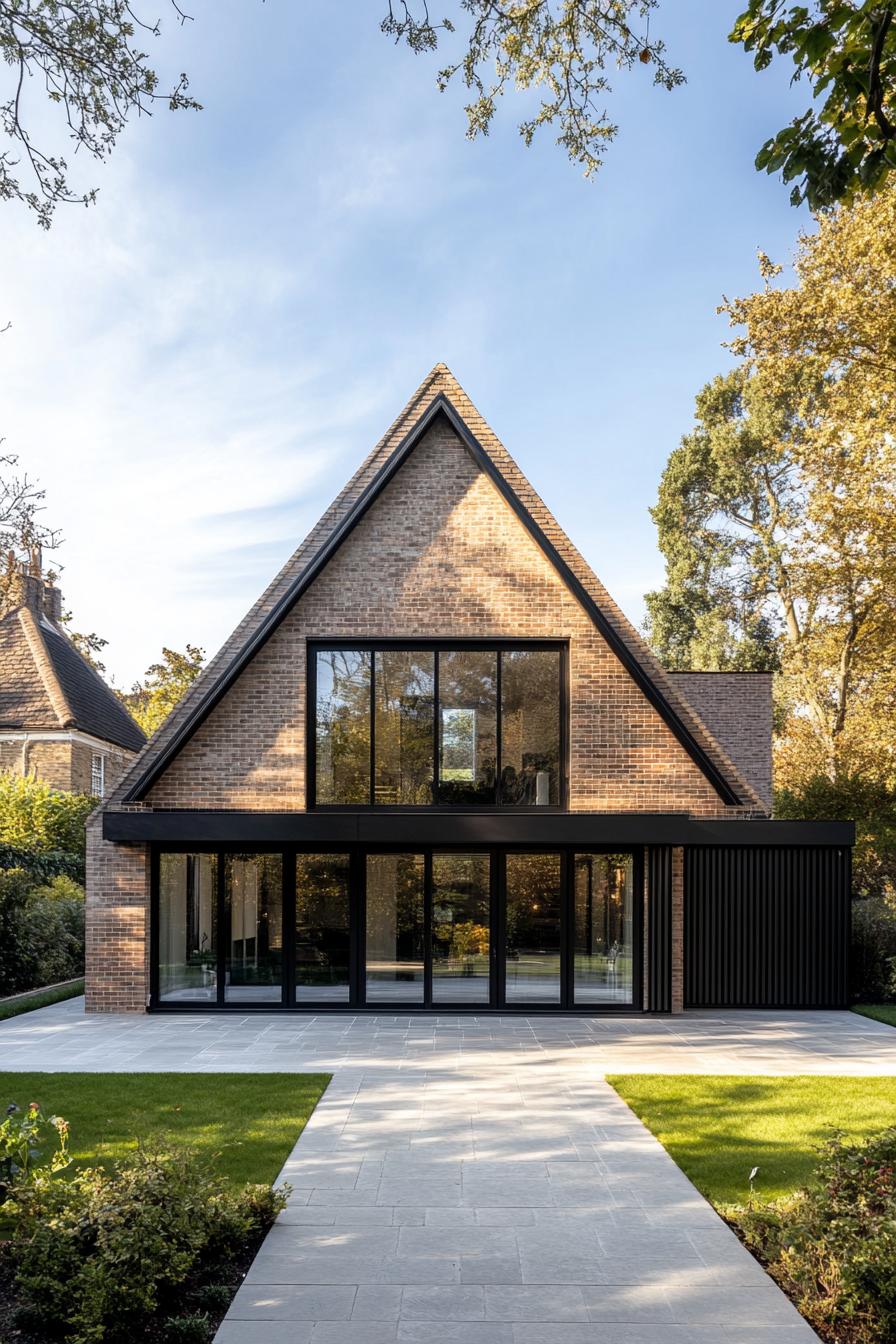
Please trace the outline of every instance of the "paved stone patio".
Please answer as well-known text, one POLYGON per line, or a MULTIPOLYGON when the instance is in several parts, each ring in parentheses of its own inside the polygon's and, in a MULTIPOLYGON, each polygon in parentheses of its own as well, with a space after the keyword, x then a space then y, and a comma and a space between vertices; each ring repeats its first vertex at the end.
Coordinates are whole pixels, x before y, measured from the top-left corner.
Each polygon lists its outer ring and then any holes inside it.
POLYGON ((329 1071, 335 1076, 283 1171, 294 1188, 288 1207, 266 1240, 217 1337, 217 1344, 622 1344, 808 1344, 816 1335, 601 1076, 612 1071, 896 1075, 896 1031, 848 1013, 724 1013, 667 1018, 494 1018, 378 1016, 85 1017, 77 999, 0 1024, 0 1069, 231 1071, 329 1071))

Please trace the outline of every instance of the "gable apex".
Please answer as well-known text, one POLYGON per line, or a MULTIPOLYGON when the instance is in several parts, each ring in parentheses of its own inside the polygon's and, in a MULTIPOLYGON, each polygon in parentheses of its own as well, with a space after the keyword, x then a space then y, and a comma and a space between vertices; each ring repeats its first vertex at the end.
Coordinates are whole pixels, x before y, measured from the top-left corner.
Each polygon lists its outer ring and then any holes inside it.
POLYGON ((439 420, 447 422, 469 455, 507 503, 603 636, 605 641, 723 801, 730 805, 762 806, 755 793, 690 706, 678 692, 643 641, 607 593, 446 366, 435 364, 408 404, 236 630, 131 767, 118 789, 110 797, 109 806, 140 801, 179 753, 352 532, 425 435, 439 420))

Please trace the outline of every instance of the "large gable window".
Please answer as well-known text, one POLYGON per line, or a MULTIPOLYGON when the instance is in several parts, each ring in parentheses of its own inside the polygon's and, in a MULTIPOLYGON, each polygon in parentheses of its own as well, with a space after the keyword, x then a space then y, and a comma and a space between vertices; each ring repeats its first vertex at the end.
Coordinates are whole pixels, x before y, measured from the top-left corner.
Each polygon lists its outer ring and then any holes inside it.
POLYGON ((510 643, 500 645, 432 643, 415 645, 313 646, 310 658, 313 760, 311 804, 321 807, 458 806, 557 807, 563 805, 564 647, 558 644, 510 643))

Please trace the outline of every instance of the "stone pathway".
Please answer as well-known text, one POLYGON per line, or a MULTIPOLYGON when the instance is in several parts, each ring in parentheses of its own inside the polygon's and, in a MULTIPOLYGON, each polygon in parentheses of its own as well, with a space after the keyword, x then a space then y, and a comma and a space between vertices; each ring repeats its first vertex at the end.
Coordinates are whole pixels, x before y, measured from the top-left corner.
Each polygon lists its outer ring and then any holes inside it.
POLYGON ((217 1337, 217 1344, 624 1344, 808 1344, 817 1337, 601 1076, 614 1071, 717 1073, 896 1075, 896 1031, 846 1012, 689 1014, 679 1018, 502 1018, 375 1016, 85 1017, 79 1000, 0 1023, 0 1070, 327 1071, 335 1076, 283 1171, 294 1193, 248 1274, 217 1337))

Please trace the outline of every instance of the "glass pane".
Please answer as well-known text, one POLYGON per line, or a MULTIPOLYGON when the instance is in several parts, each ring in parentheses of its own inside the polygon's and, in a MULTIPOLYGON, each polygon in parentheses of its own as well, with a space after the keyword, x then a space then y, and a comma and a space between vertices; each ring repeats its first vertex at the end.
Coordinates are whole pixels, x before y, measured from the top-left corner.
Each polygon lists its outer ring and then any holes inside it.
POLYGON ((367 855, 366 868, 366 995, 368 1002, 422 1003, 424 995, 424 861, 422 855, 408 854, 367 855))
POLYGON ((282 923, 282 857, 278 854, 226 855, 225 862, 225 902, 229 917, 230 934, 227 952, 225 982, 225 1000, 229 1002, 277 1002, 281 1001, 283 932, 282 923))
POLYGON ((370 804, 370 676, 371 656, 369 652, 356 650, 322 650, 317 653, 316 756, 316 800, 318 804, 370 804))
POLYGON ((437 801, 444 804, 491 804, 495 803, 497 688, 497 654, 493 651, 459 650, 439 653, 439 773, 437 801))
POLYGON ((490 996, 490 864, 488 855, 434 854, 432 866, 432 989, 434 1002, 473 1003, 488 1004, 490 996))
POLYGON ((214 854, 171 853, 159 855, 159 991, 161 1000, 215 1002, 217 994, 217 862, 214 854))
POLYGON ((575 910, 574 993, 576 1003, 632 1003, 633 932, 633 861, 631 854, 580 854, 575 856, 575 910))
POLYGON ((296 903, 295 994, 297 1002, 349 1002, 350 899, 349 894, 349 856, 340 854, 300 854, 296 860, 296 903))
POLYGON ((375 674, 376 721, 375 726, 375 788, 374 801, 378 804, 429 805, 432 801, 433 767, 433 735, 434 653, 391 650, 376 652, 375 674))
POLYGON ((520 650, 501 653, 502 699, 501 741, 502 745, 501 803, 531 806, 560 804, 560 650, 520 650))
POLYGON ((560 1003, 561 899, 561 860, 558 854, 507 854, 506 859, 506 998, 508 1002, 544 1003, 556 1005, 560 1003))

